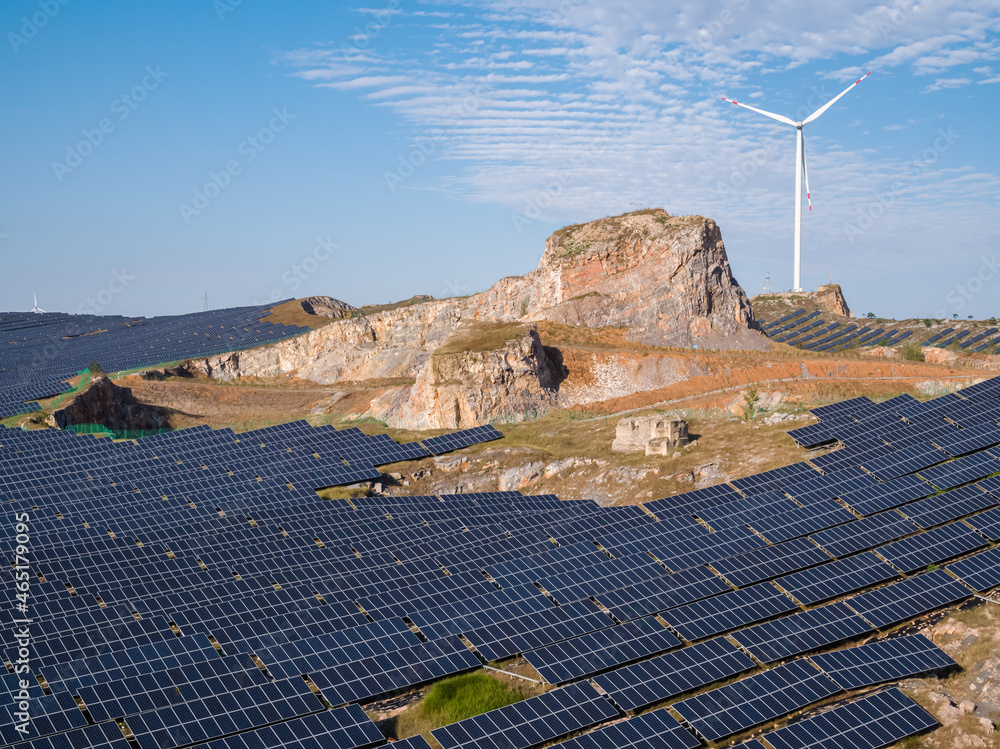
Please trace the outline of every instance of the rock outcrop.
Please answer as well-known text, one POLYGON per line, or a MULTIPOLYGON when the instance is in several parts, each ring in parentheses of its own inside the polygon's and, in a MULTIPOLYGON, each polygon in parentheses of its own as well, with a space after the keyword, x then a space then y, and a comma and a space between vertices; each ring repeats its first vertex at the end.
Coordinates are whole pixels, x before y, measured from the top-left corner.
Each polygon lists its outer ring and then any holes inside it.
POLYGON ((162 408, 143 404, 134 397, 130 388, 119 387, 106 377, 96 377, 86 391, 75 397, 71 403, 64 408, 53 412, 51 419, 53 425, 59 428, 82 424, 99 424, 116 431, 125 430, 156 430, 169 428, 169 410, 162 408))
POLYGON ((848 306, 840 285, 831 283, 826 285, 819 286, 813 296, 814 301, 820 306, 835 315, 846 317, 852 317, 852 314, 848 306))
POLYGON ((565 228, 550 236, 538 268, 525 276, 502 279, 487 291, 467 297, 424 301, 340 319, 304 335, 268 346, 192 362, 191 371, 226 380, 246 376, 268 377, 289 374, 323 384, 380 380, 409 380, 408 384, 391 387, 375 395, 369 412, 393 426, 412 428, 460 428, 559 406, 559 384, 564 376, 558 353, 544 348, 529 323, 544 321, 594 328, 620 327, 628 340, 650 345, 726 349, 767 348, 767 341, 756 331, 748 298, 733 277, 717 224, 703 217, 672 217, 659 208, 565 228), (505 325, 518 331, 518 335, 486 350, 477 345, 448 349, 468 325, 505 325))
POLYGON ((315 296, 300 300, 300 305, 304 311, 308 314, 325 317, 336 318, 350 317, 359 310, 356 308, 344 302, 328 296, 315 296))
POLYGON ((494 319, 546 320, 589 327, 626 327, 631 340, 654 345, 730 349, 761 347, 758 339, 749 333, 754 324, 749 299, 733 277, 718 226, 711 219, 695 216, 673 217, 658 208, 565 228, 550 236, 538 268, 525 276, 502 279, 486 292, 469 298, 477 308, 494 319))

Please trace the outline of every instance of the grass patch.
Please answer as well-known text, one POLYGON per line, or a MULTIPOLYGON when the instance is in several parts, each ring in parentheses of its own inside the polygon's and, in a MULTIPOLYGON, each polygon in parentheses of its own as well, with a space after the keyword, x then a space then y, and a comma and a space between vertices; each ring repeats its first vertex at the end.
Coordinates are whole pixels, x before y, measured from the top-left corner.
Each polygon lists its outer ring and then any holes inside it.
POLYGON ((503 348, 509 342, 521 339, 529 329, 527 325, 515 323, 487 323, 470 321, 457 327, 444 344, 434 351, 433 355, 443 355, 492 351, 503 348))
POLYGON ((399 715, 396 722, 396 733, 399 738, 406 738, 420 734, 432 741, 429 731, 521 701, 530 695, 516 685, 504 683, 485 672, 475 672, 444 679, 436 683, 419 703, 399 715))

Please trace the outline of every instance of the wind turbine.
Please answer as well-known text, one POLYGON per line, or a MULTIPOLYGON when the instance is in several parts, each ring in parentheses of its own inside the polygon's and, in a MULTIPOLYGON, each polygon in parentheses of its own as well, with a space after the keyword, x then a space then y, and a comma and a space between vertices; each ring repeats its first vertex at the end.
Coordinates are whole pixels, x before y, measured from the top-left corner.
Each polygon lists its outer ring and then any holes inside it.
POLYGON ((795 185, 794 265, 794 291, 801 292, 801 249, 802 179, 805 178, 806 193, 810 211, 812 210, 804 148, 803 127, 817 119, 837 101, 872 73, 869 71, 845 90, 800 122, 796 122, 785 116, 765 111, 725 97, 719 97, 726 101, 796 128, 797 134, 795 185))
POLYGON ((34 305, 30 313, 45 314, 45 311, 38 307, 37 302, 37 294, 33 291, 34 305))

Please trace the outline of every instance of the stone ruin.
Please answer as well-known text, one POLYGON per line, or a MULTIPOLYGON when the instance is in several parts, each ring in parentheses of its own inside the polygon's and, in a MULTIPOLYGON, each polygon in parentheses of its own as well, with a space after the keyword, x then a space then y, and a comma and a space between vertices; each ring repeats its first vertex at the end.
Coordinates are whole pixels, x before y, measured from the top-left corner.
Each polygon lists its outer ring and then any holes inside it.
POLYGON ((616 427, 616 435, 611 448, 616 452, 643 452, 647 455, 668 455, 672 450, 689 442, 688 425, 686 421, 678 418, 652 417, 634 417, 620 420, 616 427))

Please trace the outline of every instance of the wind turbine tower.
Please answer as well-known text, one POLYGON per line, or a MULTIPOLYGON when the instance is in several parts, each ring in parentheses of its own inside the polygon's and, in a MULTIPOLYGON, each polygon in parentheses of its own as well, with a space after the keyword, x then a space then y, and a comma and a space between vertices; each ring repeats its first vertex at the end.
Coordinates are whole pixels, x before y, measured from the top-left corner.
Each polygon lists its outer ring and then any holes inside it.
POLYGON ((725 97, 721 99, 796 128, 797 134, 795 178, 794 258, 794 291, 801 292, 801 226, 802 204, 802 180, 805 179, 805 189, 810 211, 812 210, 804 148, 804 126, 814 121, 819 117, 837 101, 872 73, 869 71, 845 90, 800 122, 796 122, 785 116, 765 111, 725 97))

